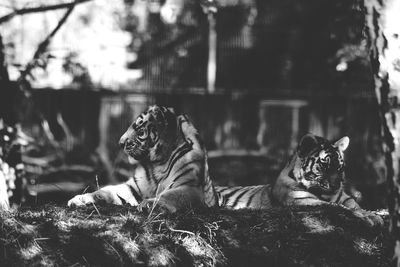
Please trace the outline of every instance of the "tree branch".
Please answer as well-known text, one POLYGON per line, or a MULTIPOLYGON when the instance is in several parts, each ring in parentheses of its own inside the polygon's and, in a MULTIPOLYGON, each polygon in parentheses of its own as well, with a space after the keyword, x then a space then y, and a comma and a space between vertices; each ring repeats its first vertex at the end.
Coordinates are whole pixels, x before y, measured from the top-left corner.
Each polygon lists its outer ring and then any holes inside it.
POLYGON ((10 20, 14 17, 18 15, 22 15, 31 13, 35 13, 49 11, 58 9, 69 8, 78 4, 90 1, 92 0, 76 0, 76 1, 69 3, 64 3, 53 5, 46 6, 42 6, 31 8, 26 8, 15 10, 4 16, 0 18, 0 24, 6 22, 10 20))
POLYGON ((21 76, 18 78, 18 82, 24 81, 26 77, 37 64, 37 61, 40 57, 45 51, 49 44, 51 40, 65 22, 73 10, 75 6, 76 5, 70 5, 69 9, 67 11, 50 34, 47 36, 45 40, 41 42, 36 50, 32 59, 27 65, 25 69, 21 72, 21 76))

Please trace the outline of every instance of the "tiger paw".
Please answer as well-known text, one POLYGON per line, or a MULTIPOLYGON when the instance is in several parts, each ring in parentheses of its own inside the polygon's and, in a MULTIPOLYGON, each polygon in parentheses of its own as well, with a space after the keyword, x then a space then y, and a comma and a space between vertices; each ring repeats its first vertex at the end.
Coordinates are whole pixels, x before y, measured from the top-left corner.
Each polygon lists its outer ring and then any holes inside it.
POLYGON ((366 212, 365 216, 372 222, 373 226, 375 226, 380 227, 384 225, 384 221, 382 217, 379 215, 375 213, 370 211, 366 211, 366 212))
POLYGON ((73 207, 84 206, 95 202, 92 194, 88 193, 86 194, 78 195, 69 200, 67 204, 68 207, 73 207))
POLYGON ((379 215, 371 211, 361 210, 356 210, 358 211, 354 211, 354 214, 361 219, 365 223, 370 227, 380 227, 384 225, 384 223, 383 218, 379 215))

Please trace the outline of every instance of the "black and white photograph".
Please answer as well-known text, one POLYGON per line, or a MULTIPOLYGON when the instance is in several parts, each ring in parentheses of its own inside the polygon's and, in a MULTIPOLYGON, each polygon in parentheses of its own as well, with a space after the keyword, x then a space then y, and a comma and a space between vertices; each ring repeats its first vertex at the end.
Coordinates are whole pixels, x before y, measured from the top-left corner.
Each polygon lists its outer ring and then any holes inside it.
POLYGON ((182 267, 325 266, 400 266, 400 0, 13 0, 0 0, 0 267, 49 266, 63 267, 96 266, 178 266, 182 267))

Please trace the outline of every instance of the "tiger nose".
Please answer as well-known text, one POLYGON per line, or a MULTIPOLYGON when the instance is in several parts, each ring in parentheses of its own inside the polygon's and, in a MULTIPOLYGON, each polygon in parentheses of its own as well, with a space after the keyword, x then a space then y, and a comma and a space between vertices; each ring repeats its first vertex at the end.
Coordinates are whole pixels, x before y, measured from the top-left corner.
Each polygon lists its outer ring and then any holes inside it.
POLYGON ((119 146, 122 148, 124 148, 125 144, 127 140, 127 139, 124 135, 120 138, 119 142, 119 146))

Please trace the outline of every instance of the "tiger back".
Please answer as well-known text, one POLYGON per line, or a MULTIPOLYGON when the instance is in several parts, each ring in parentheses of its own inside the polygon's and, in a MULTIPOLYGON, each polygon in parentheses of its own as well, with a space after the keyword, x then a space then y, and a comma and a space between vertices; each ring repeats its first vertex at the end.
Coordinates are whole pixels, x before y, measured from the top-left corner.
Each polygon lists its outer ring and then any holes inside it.
POLYGON ((217 194, 218 198, 218 203, 220 207, 224 207, 232 209, 240 209, 244 208, 257 209, 268 209, 273 207, 273 201, 271 197, 272 193, 272 185, 255 185, 253 186, 236 186, 232 187, 226 186, 215 186, 215 190, 217 194))
POLYGON ((174 212, 181 209, 199 206, 215 206, 217 202, 214 189, 209 177, 206 152, 198 132, 185 115, 177 116, 174 111, 165 107, 151 106, 137 118, 122 136, 119 142, 125 153, 139 162, 139 166, 131 178, 125 183, 107 186, 95 192, 76 196, 68 202, 68 206, 77 206, 100 202, 112 203, 120 205, 125 203, 136 206, 140 209, 158 206, 170 212, 174 212))

